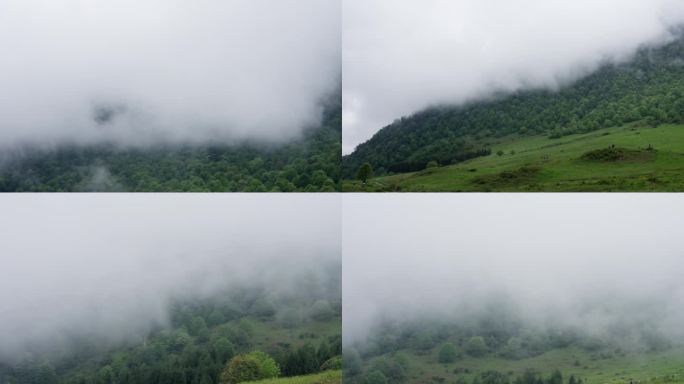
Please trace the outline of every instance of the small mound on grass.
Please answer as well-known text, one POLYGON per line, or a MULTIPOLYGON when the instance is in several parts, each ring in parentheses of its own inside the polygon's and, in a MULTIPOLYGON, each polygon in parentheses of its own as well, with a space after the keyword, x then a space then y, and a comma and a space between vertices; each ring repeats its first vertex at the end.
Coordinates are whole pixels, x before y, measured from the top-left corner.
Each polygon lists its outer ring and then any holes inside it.
POLYGON ((515 186, 533 183, 536 179, 541 170, 541 167, 535 166, 524 166, 514 170, 503 171, 497 174, 491 175, 483 175, 473 179, 474 183, 481 185, 496 187, 515 186))
POLYGON ((655 155, 655 151, 652 147, 642 150, 636 150, 619 147, 611 146, 610 147, 593 150, 584 153, 580 158, 582 160, 594 162, 645 162, 654 159, 655 155))

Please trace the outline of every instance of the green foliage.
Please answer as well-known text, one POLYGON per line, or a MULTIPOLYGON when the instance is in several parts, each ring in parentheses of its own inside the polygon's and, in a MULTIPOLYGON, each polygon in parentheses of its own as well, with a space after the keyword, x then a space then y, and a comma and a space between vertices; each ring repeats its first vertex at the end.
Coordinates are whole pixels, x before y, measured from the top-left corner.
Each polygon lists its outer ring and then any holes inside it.
POLYGON ((312 306, 310 310, 310 317, 315 320, 321 321, 325 321, 331 318, 334 314, 332 307, 329 302, 330 301, 324 300, 317 300, 312 306))
POLYGON ((231 359, 226 366, 221 375, 221 384, 236 384, 249 381, 253 381, 266 378, 260 376, 260 362, 256 357, 248 355, 238 355, 231 359))
MULTIPOLYGON (((333 357, 341 355, 340 317, 335 315, 324 322, 317 322, 313 328, 311 322, 301 322, 296 326, 285 329, 278 322, 251 315, 252 304, 274 294, 261 289, 244 290, 231 290, 207 299, 176 302, 172 307, 169 326, 150 330, 146 334, 131 335, 131 340, 139 337, 140 343, 128 342, 118 344, 94 343, 89 339, 74 339, 59 353, 44 353, 37 351, 18 363, 7 365, 0 361, 0 382, 15 384, 220 384, 222 373, 226 382, 246 377, 257 378, 275 377, 280 373, 286 376, 320 373, 325 362, 329 362, 325 369, 335 369, 333 357), (229 363, 233 361, 233 368, 228 372, 229 363), (217 323, 222 317, 223 323, 217 323)), ((322 287, 296 295, 289 293, 286 300, 274 299, 279 312, 291 309, 298 312, 308 310, 320 298, 336 297, 339 293, 339 287, 333 286, 328 289, 322 287)))
POLYGON ((342 369, 342 356, 338 355, 327 360, 322 364, 320 370, 323 371, 334 370, 338 370, 342 369))
POLYGON ((475 336, 470 338, 467 342, 464 347, 465 352, 470 355, 477 357, 485 355, 488 351, 488 347, 483 337, 481 336, 475 336))
POLYGON ((357 180, 359 180, 363 183, 366 183, 369 178, 373 176, 372 166, 367 162, 365 162, 358 168, 356 176, 357 180))
POLYGON ((382 372, 375 370, 377 371, 373 371, 366 375, 364 382, 364 384, 387 384, 388 382, 387 378, 385 376, 382 372))
POLYGON ((235 353, 235 349, 233 345, 228 338, 224 337, 220 337, 213 342, 212 345, 215 361, 223 365, 233 357, 235 353))
POLYGON ((252 305, 251 310, 254 315, 259 317, 266 318, 271 317, 275 315, 275 308, 272 302, 265 298, 261 298, 252 305))
POLYGON ((452 363, 456 360, 457 356, 457 352, 455 346, 451 343, 445 343, 442 347, 439 352, 438 359, 439 362, 445 364, 452 363))
POLYGON ((345 350, 343 354, 343 369, 345 377, 353 377, 359 375, 362 371, 362 362, 359 353, 354 349, 349 348, 345 350))
POLYGON ((684 38, 680 38, 661 48, 642 48, 630 62, 622 64, 607 64, 593 73, 558 91, 535 89, 495 96, 489 99, 460 106, 431 108, 400 119, 377 132, 371 139, 357 147, 353 153, 343 158, 342 165, 343 178, 351 179, 360 165, 368 162, 375 169, 383 168, 391 172, 410 172, 422 169, 428 161, 435 160, 444 165, 453 164, 478 156, 488 156, 488 152, 476 152, 488 148, 490 143, 512 135, 526 136, 543 135, 554 138, 637 122, 643 122, 651 127, 667 123, 681 123, 684 119, 684 68, 681 63, 684 58, 684 38))
POLYGON ((341 154, 341 94, 325 105, 321 126, 308 129, 302 138, 287 143, 265 146, 247 142, 233 145, 189 146, 161 146, 139 149, 124 149, 109 145, 89 146, 63 146, 51 151, 27 148, 15 154, 4 153, 0 165, 0 191, 14 192, 29 191, 102 191, 161 192, 166 191, 201 192, 205 191, 226 192, 258 192, 277 191, 281 192, 302 191, 311 192, 339 190, 341 154))
POLYGON ((247 355, 256 358, 259 363, 259 376, 263 379, 277 377, 280 375, 280 369, 277 363, 267 354, 263 352, 259 351, 254 351, 247 355))

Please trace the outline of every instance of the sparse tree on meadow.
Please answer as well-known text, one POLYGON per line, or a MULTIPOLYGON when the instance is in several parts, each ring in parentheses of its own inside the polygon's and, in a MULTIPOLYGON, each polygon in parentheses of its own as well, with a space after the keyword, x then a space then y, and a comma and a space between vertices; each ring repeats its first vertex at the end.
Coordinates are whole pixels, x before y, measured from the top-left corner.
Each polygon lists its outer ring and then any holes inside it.
POLYGON ((356 178, 365 184, 370 177, 372 177, 373 173, 370 163, 366 162, 367 163, 362 164, 358 170, 357 173, 356 178))

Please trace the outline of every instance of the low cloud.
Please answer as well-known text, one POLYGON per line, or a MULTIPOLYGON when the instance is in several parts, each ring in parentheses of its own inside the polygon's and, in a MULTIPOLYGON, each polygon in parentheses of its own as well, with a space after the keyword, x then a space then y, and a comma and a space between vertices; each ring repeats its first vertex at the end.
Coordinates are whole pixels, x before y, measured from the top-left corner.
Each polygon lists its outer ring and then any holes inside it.
POLYGON ((243 141, 280 142, 297 137, 305 128, 320 123, 322 99, 339 87, 340 65, 340 0, 203 0, 188 2, 179 0, 121 1, 41 0, 9 0, 0 3, 0 133, 0 147, 108 143, 130 146, 162 144, 229 143, 243 141))
POLYGON ((0 228, 4 238, 0 246, 0 335, 0 362, 21 357, 23 352, 49 350, 65 345, 74 338, 86 338, 102 345, 135 339, 151 328, 168 323, 170 307, 176 300, 206 298, 232 288, 259 287, 272 294, 296 292, 304 276, 313 277, 323 287, 331 281, 329 271, 340 264, 340 202, 337 196, 304 197, 228 195, 183 196, 177 195, 27 195, 8 196, 0 202, 3 218, 0 228))
POLYGON ((343 336, 346 343, 364 343, 380 323, 434 321, 465 323, 479 316, 491 316, 492 307, 534 328, 572 329, 591 335, 604 335, 616 327, 637 331, 644 329, 684 342, 684 334, 680 325, 684 319, 683 247, 678 232, 684 223, 682 199, 678 196, 606 195, 504 195, 434 195, 427 199, 422 196, 344 196, 344 214, 343 336))

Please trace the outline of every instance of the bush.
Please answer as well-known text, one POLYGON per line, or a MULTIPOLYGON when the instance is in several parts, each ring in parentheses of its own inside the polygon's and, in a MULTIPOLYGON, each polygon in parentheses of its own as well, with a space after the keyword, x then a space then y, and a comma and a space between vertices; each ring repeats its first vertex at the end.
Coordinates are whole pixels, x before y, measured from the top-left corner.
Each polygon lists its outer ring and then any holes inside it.
POLYGON ((465 351, 470 355, 476 357, 483 356, 488 352, 488 348, 485 341, 483 337, 479 336, 474 336, 469 339, 465 346, 465 351))
POLYGON ((270 356, 263 352, 259 351, 254 351, 246 355, 239 355, 232 358, 225 367, 221 375, 221 384, 235 384, 249 381, 253 381, 278 377, 280 374, 280 370, 276 362, 270 356))
POLYGON ((320 371, 334 370, 338 370, 342 369, 342 357, 340 356, 336 356, 329 359, 322 364, 320 368, 320 371))
POLYGON ((383 373, 379 371, 372 371, 365 377, 364 384, 386 384, 388 383, 387 379, 383 373))
POLYGON ((259 363, 257 359, 246 355, 238 355, 231 359, 224 369, 221 375, 221 384, 236 384, 247 381, 254 381, 260 379, 259 374, 259 363))
POLYGON ((438 359, 439 362, 444 364, 451 363, 455 361, 457 357, 457 353, 456 349, 452 343, 445 343, 442 347, 439 352, 438 359))

